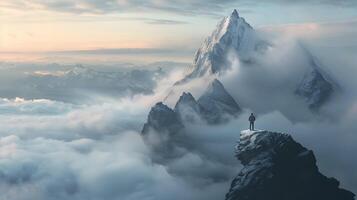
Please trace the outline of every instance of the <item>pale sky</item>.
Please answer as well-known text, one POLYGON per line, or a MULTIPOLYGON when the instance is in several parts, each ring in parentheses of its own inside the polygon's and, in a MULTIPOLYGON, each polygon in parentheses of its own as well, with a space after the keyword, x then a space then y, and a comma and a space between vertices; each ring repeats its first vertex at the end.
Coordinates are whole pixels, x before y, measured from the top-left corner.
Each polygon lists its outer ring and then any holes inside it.
POLYGON ((0 0, 0 52, 35 52, 58 51, 102 49, 137 48, 195 49, 212 30, 222 16, 230 14, 231 10, 237 8, 241 15, 254 27, 261 27, 275 25, 317 22, 333 22, 353 20, 357 19, 357 0, 308 0, 302 1, 280 0, 195 0, 76 0, 0 0))

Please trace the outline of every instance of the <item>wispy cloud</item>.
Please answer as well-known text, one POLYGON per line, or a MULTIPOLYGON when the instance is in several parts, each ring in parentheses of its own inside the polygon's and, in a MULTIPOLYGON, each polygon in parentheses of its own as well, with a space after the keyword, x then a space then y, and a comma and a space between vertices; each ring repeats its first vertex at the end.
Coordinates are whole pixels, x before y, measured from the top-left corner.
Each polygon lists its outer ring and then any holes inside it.
POLYGON ((150 24, 165 25, 175 25, 184 24, 188 24, 188 22, 182 21, 171 20, 161 19, 149 19, 151 20, 147 20, 146 23, 150 24))
POLYGON ((82 50, 62 51, 52 51, 47 53, 54 54, 71 54, 75 53, 82 54, 175 54, 185 52, 188 50, 178 49, 158 48, 114 48, 112 49, 100 49, 82 50))
MULTIPOLYGON (((77 13, 79 14, 83 13, 98 14, 116 13, 139 12, 143 12, 158 11, 183 15, 219 15, 229 6, 237 6, 247 8, 261 4, 279 4, 326 5, 332 5, 341 7, 348 6, 357 6, 357 2, 354 0, 297 0, 299 1, 291 0, 214 0, 198 0, 194 1, 180 0, 164 0, 160 1, 150 0, 102 0, 78 0, 74 1, 70 0, 64 0, 58 1, 54 0, 50 1, 46 0, 3 0, 0 4, 0 8, 23 9, 39 9, 56 11, 61 12, 77 13)), ((169 22, 164 24, 173 24, 169 22)))
MULTIPOLYGON (((143 13, 153 12, 172 13, 180 15, 207 15, 217 17, 221 17, 226 8, 234 4, 238 4, 242 7, 247 4, 251 4, 251 2, 244 0, 200 0, 196 1, 176 0, 164 0, 160 1, 150 0, 106 0, 78 0, 74 1, 68 0, 54 1, 38 0, 3 0, 5 1, 0 3, 0 8, 7 8, 19 10, 27 10, 31 9, 55 11, 58 12, 78 14, 95 14, 100 15, 104 14, 117 13, 121 14, 126 13, 132 13, 145 12, 143 13)), ((174 24, 170 21, 156 21, 152 24, 174 24)))

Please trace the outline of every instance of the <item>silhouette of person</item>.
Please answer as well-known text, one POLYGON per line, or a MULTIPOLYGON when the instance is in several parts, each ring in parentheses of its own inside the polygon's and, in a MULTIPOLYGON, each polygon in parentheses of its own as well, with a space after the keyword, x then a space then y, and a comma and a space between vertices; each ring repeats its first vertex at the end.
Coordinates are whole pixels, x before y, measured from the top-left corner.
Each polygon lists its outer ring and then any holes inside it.
POLYGON ((256 119, 253 113, 251 113, 250 117, 249 115, 250 128, 248 129, 253 130, 254 130, 254 123, 256 119))

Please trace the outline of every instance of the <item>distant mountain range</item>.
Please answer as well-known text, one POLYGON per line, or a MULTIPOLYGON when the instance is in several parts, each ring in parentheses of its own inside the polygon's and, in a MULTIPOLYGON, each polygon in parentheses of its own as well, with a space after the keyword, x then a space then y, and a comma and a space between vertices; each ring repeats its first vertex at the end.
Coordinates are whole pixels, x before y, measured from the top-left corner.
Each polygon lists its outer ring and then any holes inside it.
POLYGON ((96 94, 108 95, 120 97, 125 96, 139 94, 151 94, 156 86, 156 82, 166 74, 162 69, 158 68, 156 70, 134 69, 121 72, 114 72, 100 71, 79 65, 71 69, 57 74, 49 73, 35 73, 29 74, 23 82, 26 83, 27 90, 32 92, 32 98, 36 98, 36 96, 40 96, 41 98, 45 98, 59 100, 67 102, 70 101, 82 101, 96 94))

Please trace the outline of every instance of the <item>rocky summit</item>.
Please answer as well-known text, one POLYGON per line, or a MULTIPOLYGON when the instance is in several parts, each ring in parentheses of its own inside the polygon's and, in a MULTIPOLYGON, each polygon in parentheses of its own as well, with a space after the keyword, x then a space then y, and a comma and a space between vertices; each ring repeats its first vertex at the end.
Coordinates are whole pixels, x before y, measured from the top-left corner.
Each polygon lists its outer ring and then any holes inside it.
POLYGON ((152 107, 150 112, 148 116, 147 123, 145 123, 142 132, 144 134, 148 133, 150 130, 157 131, 163 131, 167 132, 174 133, 178 131, 182 128, 182 125, 177 115, 172 109, 165 105, 161 102, 159 102, 153 107, 152 107))
POLYGON ((183 94, 181 95, 174 108, 175 113, 177 113, 180 118, 181 121, 184 122, 195 122, 200 121, 200 116, 201 110, 200 106, 190 92, 183 92, 183 94))
POLYGON ((215 124, 224 122, 229 120, 229 117, 233 116, 235 117, 241 112, 241 108, 239 106, 232 96, 228 93, 221 82, 215 79, 208 87, 204 94, 198 99, 198 103, 201 108, 201 114, 205 120, 211 124, 215 124))
POLYGON ((352 192, 339 188, 339 182, 334 178, 329 178, 319 172, 313 151, 307 149, 295 141, 291 136, 287 134, 265 131, 251 131, 247 130, 241 132, 239 143, 236 147, 236 157, 240 160, 244 167, 233 180, 229 191, 226 195, 226 200, 321 200, 353 200, 355 195, 352 192))
POLYGON ((181 121, 176 113, 172 109, 165 105, 161 102, 159 102, 153 107, 152 107, 147 120, 141 132, 143 138, 145 142, 150 148, 153 153, 152 159, 156 162, 161 162, 164 160, 172 158, 178 156, 179 151, 175 150, 180 146, 183 137, 180 133, 184 127, 181 121))

